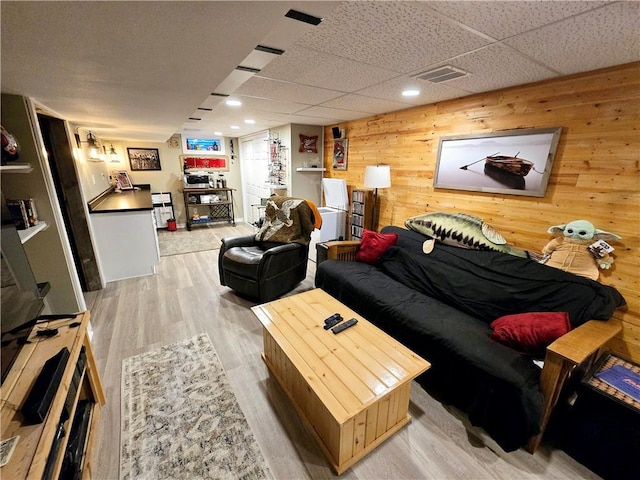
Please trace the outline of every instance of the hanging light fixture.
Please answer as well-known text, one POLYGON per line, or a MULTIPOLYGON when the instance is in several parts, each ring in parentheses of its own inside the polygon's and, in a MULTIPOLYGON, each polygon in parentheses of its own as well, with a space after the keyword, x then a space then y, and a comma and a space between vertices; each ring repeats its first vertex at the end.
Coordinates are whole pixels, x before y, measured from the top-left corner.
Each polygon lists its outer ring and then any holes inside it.
POLYGON ((111 163, 119 163, 119 158, 117 153, 112 143, 110 146, 109 154, 109 158, 111 163))
POLYGON ((100 158, 99 148, 97 143, 96 138, 91 132, 89 132, 86 140, 87 146, 89 150, 89 160, 97 160, 99 161, 103 159, 100 158))
MULTIPOLYGON (((88 160, 93 161, 103 161, 100 156, 100 152, 98 143, 95 136, 89 131, 86 140, 82 141, 79 134, 80 133, 75 133, 76 144, 79 150, 80 148, 81 150, 83 142, 86 145, 89 151, 88 160)), ((76 132, 79 130, 76 128, 76 132)))

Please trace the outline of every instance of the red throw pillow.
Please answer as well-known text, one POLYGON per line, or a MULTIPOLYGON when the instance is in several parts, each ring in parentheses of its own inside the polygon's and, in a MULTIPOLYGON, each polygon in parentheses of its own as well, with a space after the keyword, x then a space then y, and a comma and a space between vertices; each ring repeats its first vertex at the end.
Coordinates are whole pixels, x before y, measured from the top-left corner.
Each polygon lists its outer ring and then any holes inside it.
POLYGON ((529 354, 539 354, 544 352, 547 346, 560 337, 571 330, 568 312, 530 312, 519 314, 507 315, 494 320, 490 325, 493 330, 490 338, 519 352, 529 354))
POLYGON ((390 247, 396 245, 398 238, 398 234, 383 234, 364 229, 359 249, 356 255, 356 260, 362 262, 371 264, 375 264, 380 256, 390 247))

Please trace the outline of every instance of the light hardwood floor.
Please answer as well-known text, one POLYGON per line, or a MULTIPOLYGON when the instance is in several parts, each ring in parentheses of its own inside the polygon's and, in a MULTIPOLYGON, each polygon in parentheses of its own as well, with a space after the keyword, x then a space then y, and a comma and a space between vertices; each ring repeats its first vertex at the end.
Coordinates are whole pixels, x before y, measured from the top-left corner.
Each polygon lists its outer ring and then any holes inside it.
MULTIPOLYGON (((209 334, 239 402, 275 479, 320 479, 336 477, 319 448, 305 431, 294 410, 261 359, 263 329, 250 310, 254 304, 237 296, 229 288, 220 286, 217 267, 218 249, 161 258, 156 275, 110 283, 105 289, 86 295, 94 333, 92 344, 107 398, 99 427, 93 477, 99 479, 117 479, 119 470, 121 365, 122 359, 205 332, 209 334)), ((600 478, 562 452, 543 445, 533 456, 522 450, 506 454, 479 430, 465 427, 465 421, 429 396, 421 387, 413 383, 410 410, 413 420, 409 425, 341 476, 346 479, 583 479, 600 478)), ((223 236, 254 232, 253 228, 240 223, 237 227, 220 226, 223 236)), ((310 261, 307 278, 292 293, 312 288, 316 265, 310 261)))

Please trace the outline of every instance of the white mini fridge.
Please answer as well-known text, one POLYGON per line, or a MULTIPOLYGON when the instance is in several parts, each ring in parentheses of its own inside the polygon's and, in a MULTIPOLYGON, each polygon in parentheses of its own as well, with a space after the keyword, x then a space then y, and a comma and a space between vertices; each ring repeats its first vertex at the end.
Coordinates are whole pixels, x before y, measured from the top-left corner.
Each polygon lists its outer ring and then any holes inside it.
POLYGON ((315 262, 316 260, 316 244, 332 240, 342 239, 346 239, 346 232, 347 214, 349 206, 346 183, 345 179, 327 179, 322 179, 325 206, 317 207, 322 217, 322 226, 320 230, 317 229, 312 232, 309 248, 309 258, 315 262))

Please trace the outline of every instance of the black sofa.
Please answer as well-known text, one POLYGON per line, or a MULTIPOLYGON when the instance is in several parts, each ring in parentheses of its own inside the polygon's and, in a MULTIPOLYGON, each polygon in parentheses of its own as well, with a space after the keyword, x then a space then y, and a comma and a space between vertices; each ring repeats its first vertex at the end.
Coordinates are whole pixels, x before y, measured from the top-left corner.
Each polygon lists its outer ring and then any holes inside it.
POLYGON ((481 427, 507 452, 526 446, 531 453, 536 449, 564 381, 575 366, 586 361, 621 330, 617 321, 591 321, 609 319, 616 308, 624 305, 624 299, 614 288, 522 258, 501 253, 462 249, 437 243, 435 248, 428 256, 421 252, 426 236, 402 228, 390 226, 383 229, 381 233, 398 233, 398 244, 388 249, 374 265, 355 261, 358 242, 330 242, 322 246, 328 259, 318 264, 315 284, 429 361, 433 366, 418 379, 421 385, 444 403, 454 406, 465 413, 473 425, 481 427), (541 311, 568 311, 573 330, 548 347, 543 371, 534 364, 532 358, 490 339, 492 321, 502 315, 541 311))

